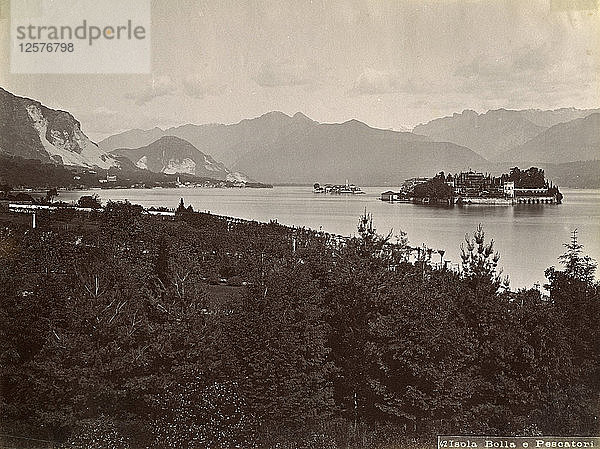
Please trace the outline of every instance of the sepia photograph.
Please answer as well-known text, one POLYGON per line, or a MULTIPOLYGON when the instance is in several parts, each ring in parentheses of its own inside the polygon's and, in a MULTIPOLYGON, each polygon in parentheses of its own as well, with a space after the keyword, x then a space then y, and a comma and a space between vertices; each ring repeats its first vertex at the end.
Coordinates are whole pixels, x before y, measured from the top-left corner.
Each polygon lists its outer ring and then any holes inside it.
POLYGON ((552 449, 600 447, 600 108, 600 0, 0 0, 0 449, 552 449))

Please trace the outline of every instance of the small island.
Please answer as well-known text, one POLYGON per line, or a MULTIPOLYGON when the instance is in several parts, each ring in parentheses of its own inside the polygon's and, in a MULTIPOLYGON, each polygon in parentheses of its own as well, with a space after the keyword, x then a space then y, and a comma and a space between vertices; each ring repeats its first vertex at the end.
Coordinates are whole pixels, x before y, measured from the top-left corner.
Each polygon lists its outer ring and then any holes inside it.
POLYGON ((514 167, 508 173, 497 177, 479 172, 470 171, 445 175, 443 171, 431 178, 410 178, 405 181, 399 192, 387 191, 382 193, 380 199, 389 202, 408 202, 422 204, 443 204, 447 205, 462 204, 505 205, 526 204, 561 204, 563 197, 557 186, 545 179, 544 170, 534 167, 524 170, 514 167))
POLYGON ((353 184, 350 184, 347 179, 344 185, 340 185, 330 184, 326 184, 322 185, 318 182, 313 185, 313 193, 338 194, 365 194, 365 192, 359 187, 353 184))

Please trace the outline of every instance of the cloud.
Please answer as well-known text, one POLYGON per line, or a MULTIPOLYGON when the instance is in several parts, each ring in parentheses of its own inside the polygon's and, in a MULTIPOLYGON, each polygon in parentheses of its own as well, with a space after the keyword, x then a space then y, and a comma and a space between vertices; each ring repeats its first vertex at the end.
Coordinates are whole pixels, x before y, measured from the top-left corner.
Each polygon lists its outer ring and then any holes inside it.
POLYGON ((582 104, 578 96, 582 92, 589 96, 593 85, 598 82, 598 72, 590 61, 570 60, 572 55, 561 47, 553 48, 547 43, 536 46, 526 45, 514 49, 496 57, 492 55, 480 55, 457 67, 453 74, 455 78, 455 91, 494 103, 499 106, 517 107, 558 104, 582 104))
POLYGON ((400 78, 397 73, 386 71, 379 71, 372 68, 366 68, 355 81, 349 92, 350 94, 359 95, 372 95, 397 92, 400 90, 402 84, 400 78))
POLYGON ((182 80, 182 92, 186 95, 192 98, 201 99, 207 96, 218 95, 224 93, 227 88, 226 84, 195 76, 190 76, 182 80))
POLYGON ((197 99, 201 99, 211 95, 221 95, 226 89, 228 85, 196 76, 188 76, 184 78, 174 79, 169 76, 155 77, 146 85, 139 90, 125 94, 125 98, 132 100, 139 106, 145 105, 157 98, 170 95, 181 95, 197 99))
POLYGON ((547 43, 537 46, 523 46, 499 56, 487 55, 478 55, 466 64, 458 65, 453 74, 461 79, 476 79, 482 82, 498 83, 502 84, 509 82, 536 80, 537 82, 554 81, 560 82, 593 72, 592 66, 586 66, 587 61, 579 62, 568 60, 569 54, 564 52, 562 48, 554 48, 547 43))
POLYGON ((179 120, 163 115, 150 115, 112 110, 103 106, 90 110, 86 108, 81 110, 72 110, 73 113, 81 123, 82 131, 92 139, 97 142, 110 135, 129 129, 149 129, 156 126, 167 127, 179 124, 179 120))
POLYGON ((93 114, 97 116, 112 117, 116 116, 118 113, 117 111, 110 109, 104 106, 95 107, 92 111, 93 114))
POLYGON ((352 86, 346 93, 351 96, 372 95, 390 94, 389 93, 417 94, 437 92, 441 92, 445 89, 444 85, 445 81, 441 80, 431 79, 427 76, 416 76, 406 77, 395 71, 381 71, 371 68, 365 68, 354 82, 352 86))
POLYGON ((320 75, 320 70, 314 63, 296 64, 289 62, 273 63, 275 62, 263 62, 254 72, 251 77, 260 87, 267 87, 296 86, 316 83, 320 75))
POLYGON ((173 94, 176 92, 176 85, 170 76, 160 76, 158 77, 153 77, 150 83, 142 88, 134 92, 131 92, 125 95, 126 98, 134 101, 138 105, 143 105, 150 102, 154 99, 160 97, 173 94))

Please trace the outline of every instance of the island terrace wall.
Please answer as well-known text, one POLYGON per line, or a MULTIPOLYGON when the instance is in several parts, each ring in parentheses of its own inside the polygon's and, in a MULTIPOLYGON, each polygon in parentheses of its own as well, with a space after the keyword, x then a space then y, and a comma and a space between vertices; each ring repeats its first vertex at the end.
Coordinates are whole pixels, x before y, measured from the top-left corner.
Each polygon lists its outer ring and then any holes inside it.
POLYGON ((528 204, 556 204, 557 202, 555 196, 522 196, 524 197, 502 198, 498 198, 490 197, 492 198, 476 197, 463 197, 455 198, 454 203, 457 204, 472 204, 495 205, 505 205, 528 204))
POLYGON ((455 204, 460 205, 476 204, 487 205, 499 205, 506 206, 522 204, 558 204, 556 196, 534 196, 500 197, 473 197, 463 196, 451 197, 447 199, 416 198, 412 197, 408 200, 404 199, 398 194, 392 194, 388 192, 383 192, 380 197, 381 201, 393 203, 405 203, 410 202, 416 204, 445 205, 451 205, 455 204))

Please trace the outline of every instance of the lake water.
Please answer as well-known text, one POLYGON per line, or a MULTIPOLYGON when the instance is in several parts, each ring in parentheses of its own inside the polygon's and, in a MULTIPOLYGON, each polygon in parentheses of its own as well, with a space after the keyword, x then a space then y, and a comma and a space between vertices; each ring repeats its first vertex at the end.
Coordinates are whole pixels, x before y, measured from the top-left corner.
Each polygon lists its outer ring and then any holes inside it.
POLYGON ((569 240, 572 230, 578 228, 579 242, 584 245, 584 252, 600 261, 600 190, 566 190, 563 205, 537 205, 491 206, 475 205, 445 208, 401 203, 390 204, 379 200, 380 193, 391 187, 376 187, 364 188, 366 195, 348 196, 313 194, 311 187, 286 187, 267 189, 145 189, 77 191, 61 191, 59 198, 64 201, 76 200, 83 194, 98 194, 101 200, 125 200, 148 207, 155 206, 176 207, 183 196, 186 205, 191 204, 196 211, 208 211, 217 214, 261 221, 275 219, 282 224, 301 226, 343 235, 355 234, 358 219, 365 209, 372 214, 377 231, 385 235, 392 229, 396 235, 401 230, 407 233, 411 246, 426 244, 429 248, 446 250, 445 258, 456 264, 460 261, 460 245, 466 233, 472 233, 480 222, 484 226, 487 238, 493 238, 501 257, 500 264, 504 273, 509 276, 512 289, 545 282, 544 271, 547 267, 558 264, 557 257, 564 252, 563 244, 569 240))

